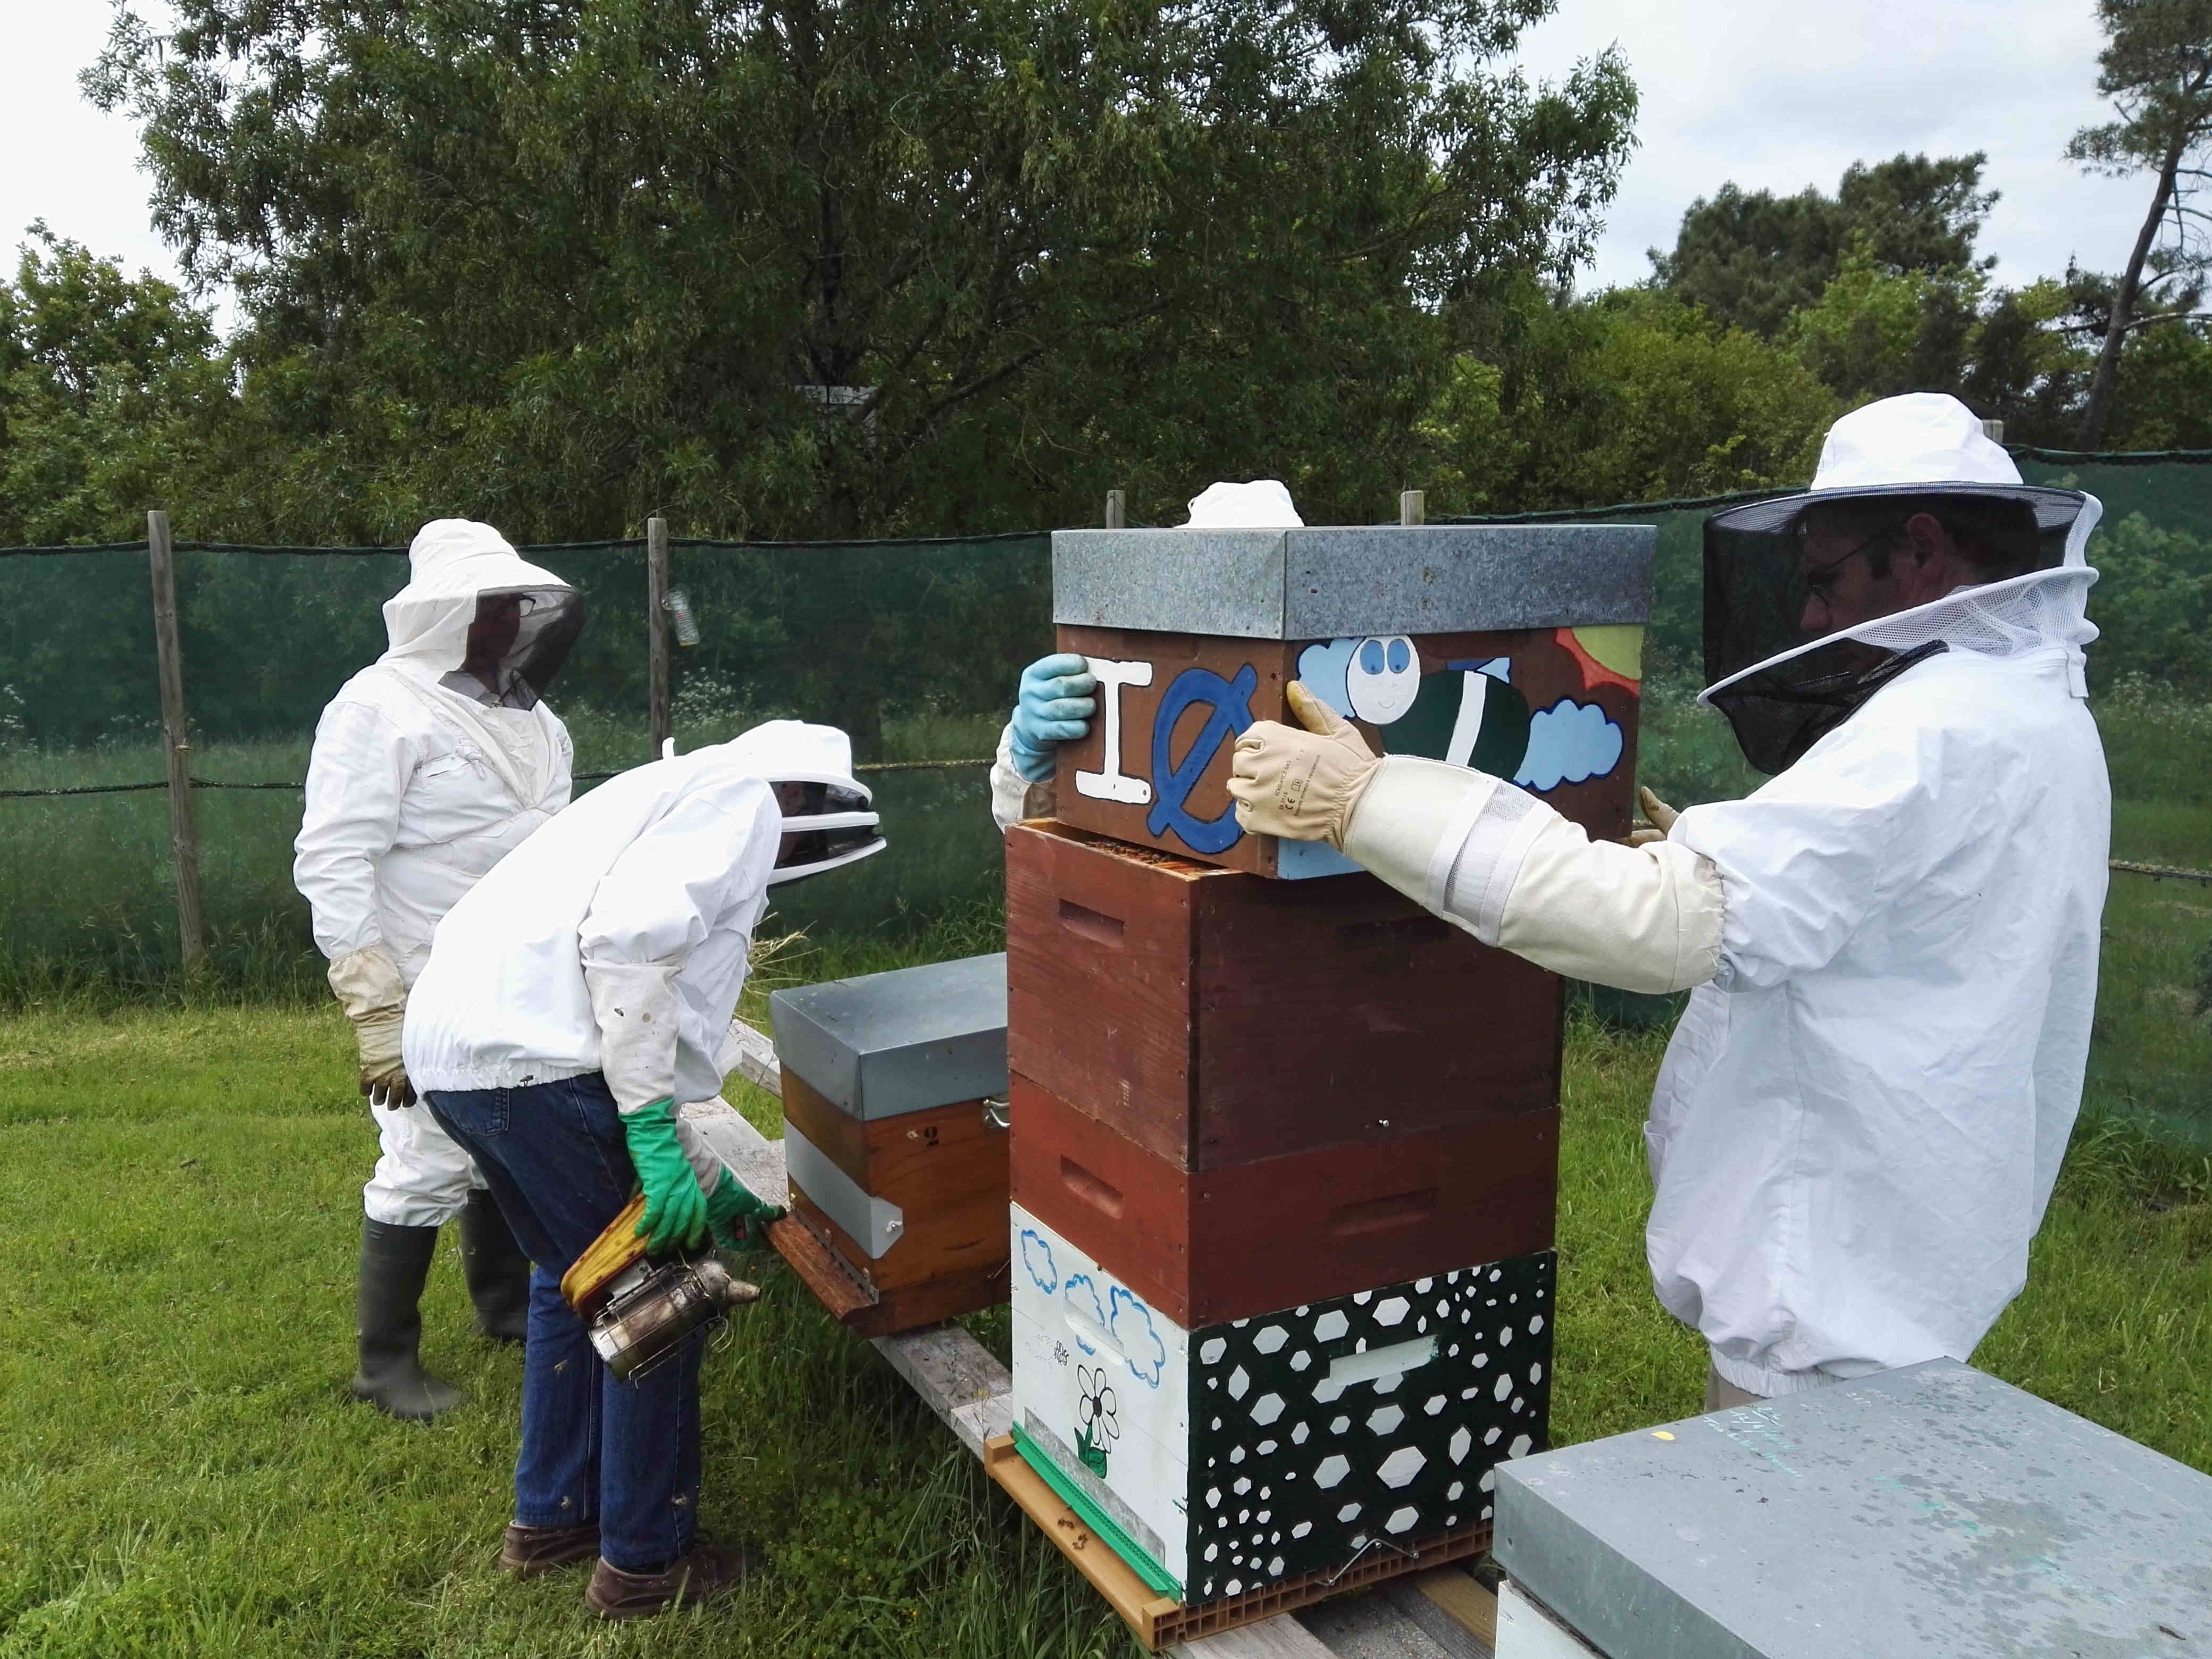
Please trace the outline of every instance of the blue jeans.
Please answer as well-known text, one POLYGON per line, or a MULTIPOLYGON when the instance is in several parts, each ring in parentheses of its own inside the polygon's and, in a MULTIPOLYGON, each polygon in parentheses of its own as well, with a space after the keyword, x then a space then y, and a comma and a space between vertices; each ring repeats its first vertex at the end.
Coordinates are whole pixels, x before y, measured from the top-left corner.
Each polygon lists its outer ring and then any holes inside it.
POLYGON ((586 1327, 559 1293, 562 1275, 630 1200, 636 1182, 616 1103, 599 1073, 552 1083, 495 1090, 428 1092, 425 1101, 440 1124, 471 1155, 533 1267, 524 1371, 521 1439, 515 1474, 515 1522, 528 1527, 567 1527, 597 1521, 603 1559, 629 1571, 656 1571, 690 1548, 702 1475, 698 1378, 706 1333, 696 1334, 684 1352, 635 1382, 617 1382, 590 1346, 586 1327))

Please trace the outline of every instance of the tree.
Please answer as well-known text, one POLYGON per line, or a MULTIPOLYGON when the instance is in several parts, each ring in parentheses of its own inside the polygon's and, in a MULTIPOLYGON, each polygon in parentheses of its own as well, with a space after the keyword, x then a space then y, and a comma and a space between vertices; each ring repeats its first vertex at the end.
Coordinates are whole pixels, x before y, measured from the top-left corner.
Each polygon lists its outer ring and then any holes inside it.
POLYGON ((2203 271, 2206 264, 2203 236, 2208 216, 2193 198, 2212 169, 2212 0, 2098 0, 2098 13, 2108 41, 2100 58, 2099 90, 2112 100, 2117 119, 2076 132, 2067 155, 2089 171, 2123 177, 2148 169, 2155 176, 2151 203, 2114 291, 2103 343, 2081 416, 2078 442, 2087 450, 2103 442, 2124 347, 2137 321, 2145 269, 2153 270, 2152 283, 2203 271))
POLYGON ((1268 471, 1293 478, 1319 514, 1371 516, 1414 444, 1411 428, 1443 368, 1440 307, 1512 270, 1564 272, 1585 256, 1628 146, 1634 91, 1612 57, 1548 89, 1496 65, 1546 0, 1203 0, 1076 8, 1025 0, 856 7, 782 0, 179 0, 163 32, 125 14, 90 89, 143 118, 160 222, 196 277, 238 284, 246 410, 282 442, 254 456, 240 533, 396 537, 435 510, 474 512, 525 538, 605 532, 661 509, 694 530, 786 537, 957 531, 1087 519, 1108 484, 1151 483, 1175 500, 1211 476, 1268 471))
POLYGON ((1856 252, 1873 270, 1892 275, 1948 276, 1988 269, 1994 258, 1976 259, 1975 244, 1981 224, 1998 195, 1978 189, 1985 155, 1938 158, 1904 154, 1877 164, 1852 163, 1832 198, 1814 187, 1786 198, 1724 184, 1711 200, 1700 198, 1686 210, 1672 253, 1650 252, 1656 283, 1729 325, 1771 338, 1780 334, 1791 314, 1817 301, 1856 252))

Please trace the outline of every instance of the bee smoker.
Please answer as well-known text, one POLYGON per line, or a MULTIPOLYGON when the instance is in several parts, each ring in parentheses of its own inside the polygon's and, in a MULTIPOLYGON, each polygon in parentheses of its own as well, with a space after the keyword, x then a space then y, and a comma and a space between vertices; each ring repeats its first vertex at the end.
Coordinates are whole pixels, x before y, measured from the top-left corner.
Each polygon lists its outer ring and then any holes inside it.
POLYGON ((646 1374, 678 1352, 694 1330, 720 1322, 728 1310, 758 1299, 759 1288, 734 1276, 712 1250, 693 1255, 679 1249, 653 1258, 635 1230, 645 1201, 641 1194, 616 1218, 563 1276, 561 1287, 565 1300, 586 1321, 592 1347, 618 1380, 629 1381, 646 1374))

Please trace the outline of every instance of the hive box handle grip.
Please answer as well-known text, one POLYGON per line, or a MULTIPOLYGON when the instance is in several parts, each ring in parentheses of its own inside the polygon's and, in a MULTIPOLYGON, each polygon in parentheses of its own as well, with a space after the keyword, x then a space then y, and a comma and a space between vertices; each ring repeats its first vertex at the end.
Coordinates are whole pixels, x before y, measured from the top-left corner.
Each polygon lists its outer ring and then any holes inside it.
POLYGON ((1119 950, 1122 948, 1125 923, 1121 920, 1064 899, 1059 903, 1059 917, 1063 928, 1103 948, 1119 950))

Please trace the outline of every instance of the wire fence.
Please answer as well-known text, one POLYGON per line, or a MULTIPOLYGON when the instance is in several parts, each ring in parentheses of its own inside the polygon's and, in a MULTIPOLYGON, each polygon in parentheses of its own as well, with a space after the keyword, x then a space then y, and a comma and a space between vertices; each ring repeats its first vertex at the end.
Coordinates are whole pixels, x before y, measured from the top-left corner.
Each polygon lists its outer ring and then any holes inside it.
MULTIPOLYGON (((342 682, 384 648, 380 603, 405 580, 399 547, 260 547, 178 540, 172 544, 177 653, 189 724, 181 752, 164 740, 156 629, 149 627, 149 540, 0 550, 0 995, 26 960, 124 975, 179 955, 171 789, 191 800, 207 933, 221 964, 254 946, 313 960, 305 908, 289 884, 290 846, 315 719, 342 682)), ((682 750, 720 739, 763 718, 800 714, 849 730, 890 830, 890 851, 836 883, 804 884, 779 901, 780 923, 818 933, 905 929, 1001 901, 1002 861, 981 779, 1021 665, 1051 647, 1048 533, 797 544, 666 538, 664 569, 647 535, 523 548, 582 592, 590 619, 550 696, 574 737, 579 792, 658 752, 655 709, 682 750), (670 648, 656 682, 656 592, 682 591, 701 641, 670 648)), ((2141 604, 2105 619, 2091 673, 2115 787, 2113 865, 2092 1089, 2097 1101, 2212 1146, 2212 697, 2163 682, 2143 645, 2141 604), (2110 665, 2124 659, 2154 671, 2118 681, 2110 665)), ((1756 787, 1723 723, 1694 704, 1700 640, 1702 518, 1716 507, 1782 492, 1763 491, 1449 521, 1497 524, 1632 518, 1660 527, 1655 617, 1648 635, 1639 776, 1678 807, 1756 787)), ((2092 559, 2117 572, 2146 536, 2191 568, 2173 572, 2175 604, 2212 594, 2212 452, 2092 455, 2013 447, 2030 480, 2089 488, 2107 507, 2092 559)), ((1628 1018, 1664 1017, 1664 1006, 1610 997, 1601 1006, 1628 1018)), ((2119 594, 2109 573, 2092 605, 2119 594)))

